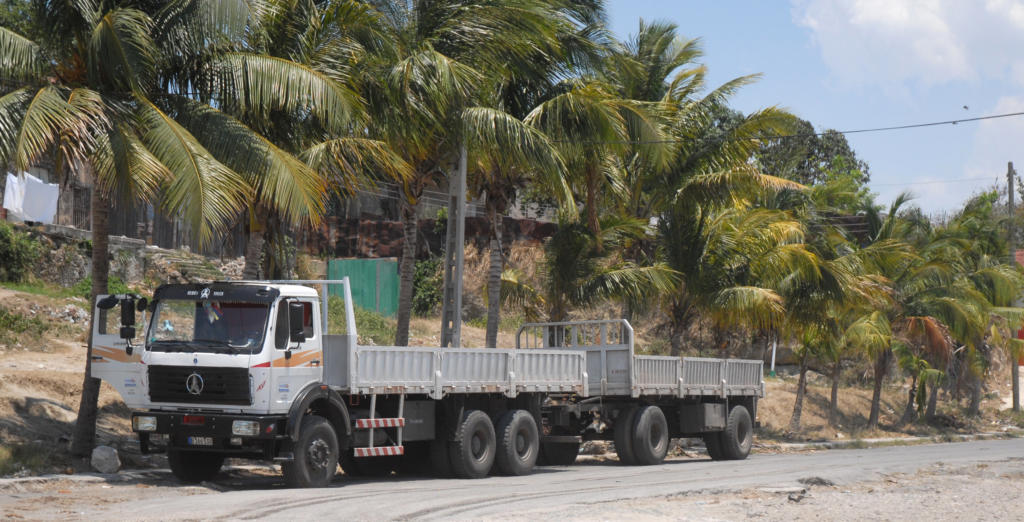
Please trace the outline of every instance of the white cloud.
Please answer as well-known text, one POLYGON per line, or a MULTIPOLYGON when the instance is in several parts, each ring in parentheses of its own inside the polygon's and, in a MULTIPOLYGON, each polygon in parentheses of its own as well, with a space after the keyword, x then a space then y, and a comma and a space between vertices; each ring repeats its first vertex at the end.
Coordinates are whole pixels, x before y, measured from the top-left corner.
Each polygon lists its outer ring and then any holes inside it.
POLYGON ((901 91, 916 85, 928 86, 956 82, 978 82, 988 79, 1008 79, 1024 86, 1024 62, 1019 51, 1024 47, 1024 0, 988 0, 984 2, 957 0, 792 0, 794 22, 810 30, 826 64, 839 81, 849 85, 876 86, 892 91, 901 91))
MULTIPOLYGON (((972 151, 966 162, 965 173, 966 177, 979 177, 992 175, 1005 177, 1008 161, 1013 161, 1018 173, 1024 173, 1024 144, 1020 141, 1024 133, 1024 118, 1012 117, 1003 119, 987 120, 980 122, 975 133, 972 151)), ((1024 97, 1005 96, 999 99, 995 106, 987 114, 1000 114, 1024 112, 1024 97)))

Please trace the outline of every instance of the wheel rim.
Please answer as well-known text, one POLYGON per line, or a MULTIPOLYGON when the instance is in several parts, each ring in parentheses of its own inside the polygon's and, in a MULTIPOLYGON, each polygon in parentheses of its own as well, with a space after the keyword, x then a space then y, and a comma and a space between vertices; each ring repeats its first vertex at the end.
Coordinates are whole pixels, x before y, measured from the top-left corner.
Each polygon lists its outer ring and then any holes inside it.
POLYGON ((660 451, 665 443, 664 438, 664 432, 661 425, 655 422, 651 424, 650 434, 650 444, 652 449, 657 453, 660 451))
POLYGON ((750 423, 744 419, 738 426, 738 442, 740 449, 746 452, 752 443, 752 432, 750 423))
POLYGON ((486 452, 486 445, 482 435, 480 432, 476 432, 472 435, 470 446, 472 457, 476 460, 482 460, 486 452))
POLYGON ((320 470, 327 468, 330 461, 330 448, 328 443, 322 438, 318 438, 311 441, 308 448, 306 458, 311 467, 320 470))
POLYGON ((515 439, 515 450, 518 456, 523 457, 527 456, 529 446, 527 442, 527 435, 524 430, 517 431, 515 439))

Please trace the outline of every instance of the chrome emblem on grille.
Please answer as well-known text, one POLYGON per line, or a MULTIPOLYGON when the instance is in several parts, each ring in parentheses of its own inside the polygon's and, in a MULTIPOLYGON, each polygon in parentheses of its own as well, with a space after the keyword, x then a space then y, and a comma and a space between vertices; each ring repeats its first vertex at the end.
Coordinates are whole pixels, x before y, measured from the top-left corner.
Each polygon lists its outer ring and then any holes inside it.
POLYGON ((199 395, 202 391, 204 387, 204 381, 201 375, 195 372, 194 372, 188 376, 186 380, 186 388, 189 393, 193 395, 199 395))

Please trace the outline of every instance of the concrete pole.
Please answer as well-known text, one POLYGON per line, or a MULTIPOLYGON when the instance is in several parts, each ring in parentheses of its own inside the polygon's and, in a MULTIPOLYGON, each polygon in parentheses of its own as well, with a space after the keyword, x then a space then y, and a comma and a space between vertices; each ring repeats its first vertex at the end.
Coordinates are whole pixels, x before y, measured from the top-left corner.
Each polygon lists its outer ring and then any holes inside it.
MULTIPOLYGON (((1015 225, 1014 220, 1015 216, 1014 201, 1014 185, 1015 171, 1012 162, 1009 162, 1007 175, 1008 189, 1008 206, 1009 216, 1008 227, 1009 231, 1008 236, 1008 247, 1011 266, 1016 266, 1015 225)), ((1020 382, 1019 361, 1017 357, 1012 357, 1011 366, 1012 390, 1012 408, 1014 412, 1020 412, 1020 382)))

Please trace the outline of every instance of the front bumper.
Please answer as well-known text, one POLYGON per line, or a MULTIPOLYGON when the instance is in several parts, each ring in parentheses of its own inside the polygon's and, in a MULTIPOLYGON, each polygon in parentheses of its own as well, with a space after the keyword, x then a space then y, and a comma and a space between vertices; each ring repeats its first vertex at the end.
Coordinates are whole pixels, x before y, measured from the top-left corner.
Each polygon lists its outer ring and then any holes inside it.
POLYGON ((167 435, 167 447, 176 449, 250 455, 259 454, 272 459, 278 441, 285 439, 286 416, 278 415, 207 414, 199 412, 180 412, 149 411, 145 412, 133 412, 132 427, 139 435, 140 449, 143 454, 157 452, 150 446, 150 434, 167 435), (254 436, 242 436, 231 433, 234 420, 253 421, 259 423, 259 429, 254 436), (157 429, 149 431, 139 431, 134 417, 155 417, 157 429))

